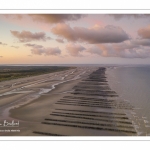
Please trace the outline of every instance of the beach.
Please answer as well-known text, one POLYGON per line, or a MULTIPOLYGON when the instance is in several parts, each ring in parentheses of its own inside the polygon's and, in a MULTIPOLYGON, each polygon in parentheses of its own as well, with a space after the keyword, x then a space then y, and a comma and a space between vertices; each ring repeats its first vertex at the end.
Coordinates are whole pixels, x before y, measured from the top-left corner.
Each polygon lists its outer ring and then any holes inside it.
POLYGON ((108 80, 108 76, 106 73, 109 67, 89 66, 80 67, 76 67, 76 68, 58 72, 35 76, 6 81, 1 82, 0 93, 0 110, 1 118, 0 120, 1 124, 4 120, 11 121, 19 121, 19 126, 15 127, 3 127, 3 131, 5 129, 16 129, 19 131, 13 132, 0 132, 0 135, 5 136, 67 136, 129 136, 146 135, 140 132, 136 129, 136 120, 134 116, 134 106, 130 104, 131 103, 121 98, 115 90, 110 87, 108 80))

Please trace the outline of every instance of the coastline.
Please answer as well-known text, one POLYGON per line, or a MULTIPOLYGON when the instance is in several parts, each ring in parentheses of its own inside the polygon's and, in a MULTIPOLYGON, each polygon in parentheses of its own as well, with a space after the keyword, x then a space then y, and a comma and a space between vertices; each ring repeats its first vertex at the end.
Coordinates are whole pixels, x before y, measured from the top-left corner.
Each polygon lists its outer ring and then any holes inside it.
MULTIPOLYGON (((135 75, 136 72, 133 71, 130 73, 131 72, 127 72, 123 71, 122 73, 122 70, 130 70, 137 69, 145 67, 149 67, 148 65, 146 66, 139 65, 135 66, 124 66, 112 67, 108 68, 106 73, 107 73, 108 82, 111 88, 113 89, 119 94, 120 98, 130 103, 134 107, 133 111, 129 112, 132 117, 135 128, 138 134, 138 135, 145 136, 149 136, 150 131, 148 117, 144 117, 149 114, 147 111, 147 114, 144 114, 144 111, 145 105, 143 101, 145 98, 146 97, 141 97, 142 94, 140 90, 143 88, 141 87, 140 87, 137 81, 140 81, 140 77, 138 80, 137 75, 139 74, 140 76, 140 72, 137 72, 137 74, 135 75), (136 92, 134 91, 137 90, 136 92), (131 77, 130 75, 131 74, 131 77), (124 79, 121 79, 122 78, 124 79)), ((143 79, 142 78, 142 83, 144 83, 143 79)), ((146 107, 148 104, 149 103, 146 103, 146 107)), ((143 89, 145 89, 144 86, 143 89)), ((145 91, 144 92, 145 94, 145 91)))
POLYGON ((110 94, 110 95, 104 95, 100 96, 103 90, 95 95, 89 93, 94 87, 100 86, 93 84, 99 80, 102 85, 99 87, 103 88, 109 86, 109 83, 107 86, 107 74, 105 83, 105 77, 102 72, 101 78, 97 77, 97 73, 93 74, 99 67, 92 67, 87 69, 87 67, 78 67, 74 73, 70 70, 70 75, 66 76, 62 73, 58 74, 67 78, 60 78, 67 81, 58 85, 57 83, 61 81, 56 81, 50 84, 50 81, 43 84, 29 87, 32 89, 35 89, 41 87, 41 85, 47 87, 56 83, 56 88, 51 91, 41 94, 41 96, 25 104, 18 104, 19 107, 15 106, 12 110, 11 108, 9 118, 15 118, 15 120, 20 120, 20 128, 21 132, 12 134, 3 134, 6 135, 27 135, 32 136, 51 135, 86 136, 127 136, 125 135, 131 136, 140 134, 135 128, 136 124, 132 124, 134 119, 130 109, 130 104, 123 100, 120 100, 119 96, 112 97, 111 94, 112 92, 109 90, 104 94, 110 94), (80 72, 81 76, 75 80, 71 80, 75 77, 79 75, 80 72), (86 90, 85 85, 87 85, 92 88, 86 90), (87 78, 91 75, 92 80, 87 78), (121 116, 122 113, 124 116, 124 120, 121 116), (80 92, 77 91, 78 87, 80 92), (86 79, 88 81, 83 81, 86 79), (85 91, 86 95, 85 93, 81 91, 85 91))

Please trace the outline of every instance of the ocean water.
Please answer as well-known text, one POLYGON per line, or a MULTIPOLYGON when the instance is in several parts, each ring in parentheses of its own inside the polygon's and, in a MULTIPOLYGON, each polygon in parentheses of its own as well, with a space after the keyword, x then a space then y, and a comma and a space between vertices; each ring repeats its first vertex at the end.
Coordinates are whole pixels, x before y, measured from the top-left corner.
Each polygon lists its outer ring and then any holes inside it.
POLYGON ((108 79, 109 84, 112 90, 116 91, 121 99, 129 101, 135 108, 136 114, 140 121, 142 118, 146 129, 147 135, 150 135, 150 66, 138 66, 126 67, 120 66, 118 67, 109 67, 106 72, 108 79))

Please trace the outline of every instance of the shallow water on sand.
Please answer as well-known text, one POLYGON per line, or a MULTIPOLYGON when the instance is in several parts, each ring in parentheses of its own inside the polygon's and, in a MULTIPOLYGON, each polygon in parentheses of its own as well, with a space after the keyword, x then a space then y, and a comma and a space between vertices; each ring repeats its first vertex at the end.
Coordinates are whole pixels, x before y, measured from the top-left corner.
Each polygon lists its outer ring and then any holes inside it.
MULTIPOLYGON (((85 71, 84 71, 79 74, 70 79, 66 80, 65 81, 65 76, 66 78, 69 74, 64 76, 61 81, 57 81, 59 82, 54 84, 49 88, 40 88, 40 90, 34 93, 33 93, 30 95, 23 97, 23 98, 11 103, 7 106, 6 107, 3 111, 1 110, 2 111, 0 116, 2 120, 2 118, 3 118, 7 119, 5 118, 11 118, 9 117, 10 113, 9 111, 14 108, 20 107, 20 106, 28 103, 38 98, 43 94, 45 94, 53 90, 54 88, 55 90, 55 86, 56 86, 63 83, 70 81, 76 80, 82 77, 80 76, 82 75, 87 72, 85 71)), ((16 90, 12 90, 12 91, 4 93, 5 94, 0 94, 0 96, 7 95, 15 93, 22 93, 31 92, 29 91, 20 91, 17 92, 16 90)), ((74 72, 74 71, 70 73, 71 74, 75 73, 74 72)), ((27 87, 26 85, 25 87, 27 87)), ((20 89, 21 89, 20 87, 19 91, 20 89)))
POLYGON ((149 135, 150 133, 150 66, 144 66, 142 67, 111 67, 107 69, 108 82, 109 82, 111 88, 117 92, 121 99, 126 100, 127 100, 135 107, 136 115, 139 119, 143 119, 144 123, 144 125, 147 131, 147 135, 149 135))

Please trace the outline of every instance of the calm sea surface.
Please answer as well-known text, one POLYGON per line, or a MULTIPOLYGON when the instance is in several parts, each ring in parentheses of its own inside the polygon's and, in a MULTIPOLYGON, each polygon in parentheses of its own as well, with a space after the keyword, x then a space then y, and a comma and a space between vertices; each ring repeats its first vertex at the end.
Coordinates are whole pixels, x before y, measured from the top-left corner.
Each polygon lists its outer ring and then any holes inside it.
POLYGON ((112 67, 108 68, 106 73, 107 73, 109 83, 111 88, 118 93, 119 97, 124 100, 127 100, 136 108, 137 116, 141 116, 140 117, 139 119, 143 119, 145 123, 145 127, 147 128, 148 136, 150 133, 150 66, 143 66, 141 67, 112 67))

